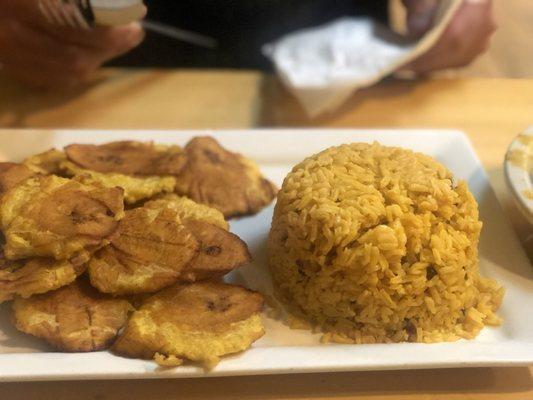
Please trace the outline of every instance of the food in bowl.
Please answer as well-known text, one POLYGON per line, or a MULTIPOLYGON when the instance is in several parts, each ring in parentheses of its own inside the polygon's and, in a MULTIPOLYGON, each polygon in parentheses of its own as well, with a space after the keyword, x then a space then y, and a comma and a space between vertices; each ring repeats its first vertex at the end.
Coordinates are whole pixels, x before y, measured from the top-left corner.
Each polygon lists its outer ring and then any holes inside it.
POLYGON ((323 340, 346 343, 411 342, 435 342, 474 338, 485 325, 498 325, 502 321, 495 313, 502 301, 504 290, 495 281, 480 277, 478 269, 478 242, 482 224, 479 220, 477 204, 464 181, 455 182, 450 171, 429 156, 399 148, 372 144, 355 143, 330 148, 306 159, 294 167, 286 177, 278 195, 269 238, 269 265, 277 294, 291 314, 324 331, 323 340))

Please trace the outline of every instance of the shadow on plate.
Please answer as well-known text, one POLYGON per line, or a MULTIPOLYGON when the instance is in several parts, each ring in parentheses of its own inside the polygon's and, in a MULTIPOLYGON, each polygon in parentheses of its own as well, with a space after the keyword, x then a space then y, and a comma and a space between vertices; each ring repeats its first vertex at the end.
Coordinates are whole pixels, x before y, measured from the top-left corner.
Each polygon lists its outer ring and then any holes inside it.
POLYGON ((531 263, 533 264, 533 225, 529 223, 517 206, 507 185, 504 174, 503 168, 493 168, 487 171, 490 178, 491 182, 497 190, 498 195, 498 199, 505 213, 509 219, 513 228, 521 242, 531 263))
POLYGON ((518 240, 515 239, 516 235, 504 213, 494 191, 491 186, 479 186, 483 180, 485 175, 482 169, 478 169, 473 176, 469 177, 468 182, 470 187, 476 189, 480 213, 480 218, 483 222, 483 228, 480 241, 479 250, 479 254, 483 257, 513 273, 530 280, 533 280, 533 270, 527 257, 518 240))

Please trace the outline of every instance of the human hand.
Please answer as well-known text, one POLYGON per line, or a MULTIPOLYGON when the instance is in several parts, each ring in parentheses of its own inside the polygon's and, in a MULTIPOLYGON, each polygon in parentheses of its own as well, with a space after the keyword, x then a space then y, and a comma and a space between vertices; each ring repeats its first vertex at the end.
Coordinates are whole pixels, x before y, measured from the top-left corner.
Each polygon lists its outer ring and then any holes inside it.
POLYGON ((99 67, 105 62, 129 51, 142 42, 145 33, 138 22, 118 27, 99 27, 89 30, 82 30, 52 25, 39 12, 36 0, 0 0, 0 64, 7 75, 11 76, 26 84, 37 87, 72 86, 85 80, 99 67))
MULTIPOLYGON (((432 48, 415 60, 402 68, 420 74, 443 69, 459 67, 467 65, 480 55, 486 51, 489 45, 490 38, 497 28, 492 11, 492 0, 464 0, 440 38, 432 48)), ((407 25, 410 33, 415 36, 420 36, 431 28, 438 1, 434 0, 402 0, 407 10, 407 25)))

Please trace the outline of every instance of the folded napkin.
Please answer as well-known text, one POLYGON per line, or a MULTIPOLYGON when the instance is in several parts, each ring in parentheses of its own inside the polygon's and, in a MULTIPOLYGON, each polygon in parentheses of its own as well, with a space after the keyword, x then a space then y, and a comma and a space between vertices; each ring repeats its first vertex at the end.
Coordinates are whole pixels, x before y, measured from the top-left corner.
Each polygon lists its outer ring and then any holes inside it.
POLYGON ((301 103, 308 114, 313 117, 335 109, 351 96, 357 89, 372 85, 425 52, 434 45, 441 35, 460 4, 462 0, 444 0, 439 2, 439 7, 436 13, 433 27, 421 39, 414 41, 396 33, 369 18, 345 17, 322 26, 295 32, 287 35, 278 40, 263 47, 263 53, 273 62, 282 81, 301 103))

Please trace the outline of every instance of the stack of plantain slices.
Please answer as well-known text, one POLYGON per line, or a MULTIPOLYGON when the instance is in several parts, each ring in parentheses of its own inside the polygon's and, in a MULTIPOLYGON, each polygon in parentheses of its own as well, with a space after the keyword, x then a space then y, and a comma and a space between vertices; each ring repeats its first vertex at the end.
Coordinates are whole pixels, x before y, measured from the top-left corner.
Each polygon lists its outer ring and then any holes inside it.
POLYGON ((26 159, 23 163, 0 163, 0 302, 11 301, 14 325, 21 331, 41 338, 60 351, 75 352, 109 349, 118 355, 154 360, 162 366, 178 366, 185 360, 197 362, 207 368, 213 368, 224 355, 245 350, 265 333, 259 316, 264 302, 261 295, 247 289, 221 282, 225 274, 252 261, 247 245, 230 231, 226 218, 256 213, 271 202, 276 192, 274 185, 262 177, 255 163, 238 154, 229 152, 212 138, 199 137, 191 140, 185 148, 132 141, 113 142, 101 145, 74 144, 66 147, 64 151, 53 149, 26 159))

